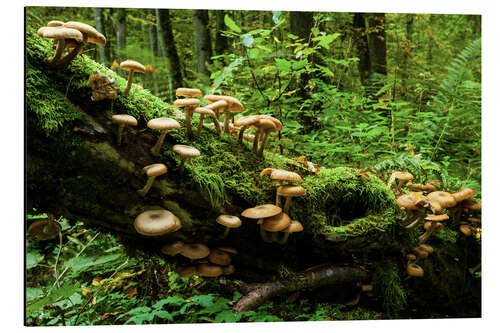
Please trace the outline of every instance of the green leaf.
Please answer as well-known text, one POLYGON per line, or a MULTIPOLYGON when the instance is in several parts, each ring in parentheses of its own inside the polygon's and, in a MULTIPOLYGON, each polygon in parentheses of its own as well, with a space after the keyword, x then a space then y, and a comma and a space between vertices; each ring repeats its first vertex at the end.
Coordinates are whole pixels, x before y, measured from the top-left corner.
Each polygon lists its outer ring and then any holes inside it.
POLYGON ((30 249, 28 253, 27 251, 26 258, 26 268, 29 269, 30 269, 38 265, 38 263, 42 261, 44 257, 42 254, 33 249, 30 249))
POLYGON ((80 285, 76 283, 74 284, 66 284, 59 288, 54 290, 49 294, 41 299, 33 303, 27 307, 26 312, 28 314, 34 311, 41 309, 43 306, 55 303, 59 301, 72 295, 80 289, 80 285))
POLYGON ((231 310, 226 310, 217 314, 215 318, 215 322, 220 323, 224 322, 228 323, 232 323, 237 322, 241 319, 242 315, 242 313, 236 313, 231 310))
POLYGON ((313 38, 313 41, 319 41, 318 44, 320 46, 326 49, 328 49, 330 48, 329 44, 333 42, 333 41, 342 34, 338 33, 333 33, 335 34, 331 34, 324 36, 320 36, 313 38))
POLYGON ((155 303, 155 304, 151 307, 155 309, 159 309, 161 308, 166 304, 174 306, 179 306, 185 303, 186 301, 182 297, 178 296, 170 296, 165 299, 163 299, 155 303))
POLYGON ((282 15, 283 14, 282 11, 272 11, 273 16, 272 17, 273 22, 274 22, 276 25, 280 23, 283 18, 282 15))
POLYGON ((241 33, 242 32, 240 28, 231 17, 230 18, 228 14, 226 14, 224 18, 224 22, 226 26, 230 28, 232 30, 236 32, 241 33))
POLYGON ((207 295, 199 295, 192 297, 191 298, 192 301, 204 307, 208 307, 213 305, 213 296, 209 294, 207 295))
POLYGON ((276 60, 275 58, 276 65, 278 70, 281 71, 285 72, 289 71, 291 67, 291 63, 288 61, 284 59, 281 59, 277 58, 276 60))
POLYGON ((43 295, 43 293, 42 289, 38 288, 26 288, 26 301, 29 302, 43 295))
POLYGON ((65 265, 75 272, 82 272, 91 270, 97 266, 97 268, 102 268, 102 265, 120 258, 124 254, 120 253, 111 254, 99 257, 91 257, 93 256, 86 257, 84 256, 71 258, 65 265))
POLYGON ((254 41, 254 39, 252 35, 248 33, 249 34, 244 34, 240 36, 240 38, 242 43, 245 47, 250 48, 252 45, 254 41))

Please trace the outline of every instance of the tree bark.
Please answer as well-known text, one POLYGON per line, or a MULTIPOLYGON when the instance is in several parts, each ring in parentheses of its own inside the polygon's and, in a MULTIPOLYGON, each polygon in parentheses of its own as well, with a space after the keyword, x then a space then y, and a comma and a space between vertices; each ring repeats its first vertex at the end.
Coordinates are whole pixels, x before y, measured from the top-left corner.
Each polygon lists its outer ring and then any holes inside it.
POLYGON ((120 62, 124 60, 126 58, 124 54, 126 45, 126 9, 122 8, 118 8, 116 14, 116 22, 117 44, 117 50, 119 61, 120 62))
POLYGON ((172 99, 175 99, 175 89, 183 86, 183 82, 180 59, 179 58, 171 25, 169 9, 156 9, 157 20, 158 24, 156 28, 160 31, 162 47, 163 47, 168 61, 169 78, 171 83, 170 95, 172 99))
POLYGON ((209 19, 208 10, 193 10, 194 37, 195 41, 197 57, 197 67, 198 73, 203 75, 203 80, 202 80, 205 84, 209 84, 210 72, 205 64, 211 62, 212 52, 212 48, 209 27, 209 19))
POLYGON ((369 51, 370 55, 370 73, 378 73, 383 75, 387 75, 386 45, 385 20, 385 13, 371 13, 367 15, 368 31, 367 35, 369 51))
MULTIPOLYGON (((94 16, 96 24, 96 28, 101 34, 106 35, 105 27, 104 22, 103 9, 101 8, 94 8, 94 16)), ((105 45, 100 45, 99 43, 98 48, 99 59, 100 63, 101 63, 105 65, 107 62, 105 45)))
POLYGON ((353 19, 353 25, 355 42, 358 58, 360 59, 358 63, 358 68, 360 76, 360 80, 363 86, 367 86, 370 73, 370 59, 368 46, 368 42, 366 34, 365 13, 355 13, 353 19))
POLYGON ((222 35, 222 31, 226 29, 224 21, 225 11, 223 10, 215 10, 216 18, 216 29, 215 50, 215 54, 218 55, 222 55, 228 48, 228 38, 222 35))

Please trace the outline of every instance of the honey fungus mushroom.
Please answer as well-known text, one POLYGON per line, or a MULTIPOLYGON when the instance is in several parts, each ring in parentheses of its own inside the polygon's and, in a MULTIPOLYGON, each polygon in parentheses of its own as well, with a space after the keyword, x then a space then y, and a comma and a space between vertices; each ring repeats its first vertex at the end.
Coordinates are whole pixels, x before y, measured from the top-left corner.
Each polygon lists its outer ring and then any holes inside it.
POLYGON ((104 45, 106 44, 106 39, 104 35, 98 31, 93 27, 85 23, 73 21, 63 23, 63 27, 68 28, 75 29, 81 32, 83 36, 83 41, 75 46, 72 51, 63 58, 57 63, 57 68, 63 68, 67 66, 80 52, 85 44, 90 43, 104 45))
POLYGON ((56 238, 60 231, 60 225, 54 220, 53 216, 48 215, 50 217, 35 220, 28 228, 28 234, 33 238, 37 240, 46 240, 56 238))
POLYGON ((197 149, 193 147, 186 145, 178 144, 173 146, 172 150, 181 156, 181 163, 179 167, 179 171, 182 175, 184 171, 185 160, 188 158, 195 158, 200 156, 200 151, 197 149))
POLYGON ((184 245, 184 242, 180 241, 175 241, 175 242, 167 244, 166 243, 163 247, 162 245, 161 251, 162 253, 167 255, 174 256, 180 253, 181 252, 184 245))
POLYGON ((137 191, 139 195, 143 196, 144 197, 149 191, 153 183, 155 178, 166 173, 167 173, 167 166, 161 163, 156 163, 144 167, 142 170, 141 174, 147 173, 146 174, 148 178, 146 185, 141 189, 137 191))
POLYGON ((193 136, 192 135, 191 122, 191 117, 195 106, 199 106, 201 103, 201 101, 195 98, 187 98, 183 99, 178 99, 174 101, 173 105, 177 107, 180 107, 184 109, 186 124, 186 135, 189 137, 193 136))
POLYGON ((147 236, 160 236, 170 232, 173 232, 179 229, 179 225, 180 221, 174 214, 167 210, 149 210, 142 213, 137 216, 134 222, 134 227, 137 232, 142 235, 147 236))
POLYGON ((277 188, 277 194, 281 196, 286 197, 285 205, 284 206, 283 211, 288 214, 289 213, 289 209, 292 197, 296 197, 305 195, 306 191, 303 187, 299 186, 291 185, 283 185, 277 188))
POLYGON ((66 40, 73 40, 80 44, 83 43, 83 34, 79 30, 70 28, 63 27, 62 25, 52 25, 50 26, 42 27, 38 29, 37 34, 41 37, 46 38, 50 38, 57 42, 56 50, 54 56, 50 59, 48 63, 49 67, 54 67, 59 61, 61 57, 64 52, 66 45, 66 40))
POLYGON ((152 129, 160 130, 160 136, 156 144, 151 148, 151 152, 154 156, 158 156, 162 145, 168 130, 174 129, 178 129, 182 126, 174 119, 165 117, 158 118, 152 119, 148 121, 147 126, 152 129))
POLYGON ((112 121, 117 124, 118 124, 117 145, 120 146, 122 141, 122 137, 123 131, 126 126, 137 126, 137 119, 134 117, 130 115, 126 114, 117 114, 112 116, 112 121))
POLYGON ((240 214, 244 217, 252 219, 256 219, 259 221, 256 223, 260 225, 260 233, 263 240, 267 242, 273 241, 268 236, 264 229, 262 228, 262 224, 264 219, 270 217, 280 214, 282 212, 282 208, 275 205, 269 204, 265 204, 254 207, 245 210, 240 214))
POLYGON ((215 112, 205 107, 198 107, 193 110, 194 113, 198 113, 200 115, 198 127, 196 132, 195 137, 199 137, 201 133, 201 131, 203 127, 203 121, 206 115, 212 118, 215 124, 217 121, 216 117, 215 112))
POLYGON ((221 215, 216 218, 217 223, 221 224, 221 225, 225 226, 225 230, 221 237, 223 239, 227 237, 231 228, 238 228, 240 227, 242 223, 240 218, 236 216, 230 215, 221 215))
POLYGON ((208 257, 208 261, 214 264, 222 266, 226 266, 230 264, 231 262, 231 258, 229 254, 223 251, 217 249, 213 249, 210 253, 208 257))
POLYGON ((284 233, 284 235, 280 238, 279 238, 277 242, 282 245, 286 243, 291 233, 301 232, 303 231, 303 227, 301 223, 297 221, 291 221, 290 224, 284 229, 280 231, 284 233))
POLYGON ((129 74, 126 88, 123 92, 123 95, 126 96, 128 95, 132 86, 133 77, 136 72, 140 73, 144 73, 146 70, 145 66, 136 61, 128 59, 120 63, 120 68, 124 70, 129 71, 129 74))
POLYGON ((420 236, 419 237, 419 243, 422 244, 429 238, 432 233, 441 230, 443 226, 441 222, 446 220, 450 217, 446 214, 441 214, 439 215, 428 215, 424 220, 429 221, 424 224, 425 231, 426 229, 425 233, 420 236))
POLYGON ((387 185, 391 188, 392 187, 392 183, 396 180, 398 180, 398 184, 396 188, 394 189, 394 193, 399 193, 399 191, 404 181, 413 180, 414 176, 410 173, 408 172, 396 171, 391 174, 388 181, 387 185))
POLYGON ((193 244, 184 244, 184 245, 180 253, 183 256, 188 258, 192 260, 200 259, 208 257, 210 253, 210 249, 205 245, 200 243, 195 243, 193 244))
POLYGON ((407 271, 408 275, 415 277, 422 277, 424 276, 424 272, 423 268, 418 265, 414 263, 411 263, 407 265, 407 271))
MULTIPOLYGON (((294 172, 280 169, 266 168, 261 171, 259 176, 262 177, 265 175, 269 175, 271 180, 277 180, 276 187, 282 186, 284 181, 291 182, 295 182, 302 183, 303 181, 302 177, 298 174, 294 172)), ((280 206, 280 203, 278 191, 277 190, 276 197, 276 206, 280 206)), ((254 139, 257 140, 257 138, 254 139)))
POLYGON ((266 242, 271 242, 275 240, 278 234, 276 233, 283 230, 289 226, 291 221, 290 217, 285 213, 283 212, 276 215, 270 217, 264 218, 262 223, 260 226, 260 231, 262 239, 266 242), (268 235, 268 232, 270 232, 271 236, 268 235))
POLYGON ((256 115, 251 115, 249 116, 245 116, 241 117, 234 121, 234 125, 238 127, 241 127, 239 131, 238 140, 238 144, 242 144, 243 139, 244 137, 244 133, 249 127, 253 125, 259 121, 259 117, 256 115))
POLYGON ((218 108, 219 113, 221 111, 225 114, 224 123, 224 132, 228 134, 230 133, 229 125, 230 119, 230 113, 242 112, 244 108, 241 102, 235 98, 231 96, 215 95, 204 95, 204 100, 210 103, 213 103, 222 100, 226 102, 228 106, 218 108))

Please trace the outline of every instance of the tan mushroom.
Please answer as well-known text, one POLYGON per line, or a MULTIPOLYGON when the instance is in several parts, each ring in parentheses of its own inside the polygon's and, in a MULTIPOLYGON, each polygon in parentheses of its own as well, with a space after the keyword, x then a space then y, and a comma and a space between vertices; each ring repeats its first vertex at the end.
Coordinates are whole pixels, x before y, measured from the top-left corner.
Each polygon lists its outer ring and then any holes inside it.
POLYGON ((134 117, 130 115, 126 114, 117 114, 112 116, 112 121, 117 124, 118 124, 117 145, 119 146, 121 145, 122 137, 123 130, 125 126, 137 126, 137 119, 134 117))
POLYGON ((217 277, 223 274, 223 270, 220 266, 209 264, 200 264, 196 266, 197 272, 200 276, 207 277, 217 277))
POLYGON ((180 253, 183 256, 188 258, 192 260, 204 258, 208 257, 210 253, 210 250, 206 245, 202 244, 196 243, 194 244, 184 244, 184 245, 180 253))
POLYGON ((289 209, 292 197, 296 197, 305 195, 306 191, 303 187, 299 186, 289 185, 283 185, 277 188, 277 194, 280 196, 286 197, 285 205, 284 206, 283 211, 288 214, 289 213, 289 209))
POLYGON ((180 241, 177 241, 172 243, 166 244, 163 247, 162 245, 161 251, 162 253, 167 255, 174 256, 180 253, 181 252, 184 245, 184 242, 180 241))
POLYGON ((151 187, 153 183, 155 178, 166 173, 167 173, 167 166, 161 163, 156 163, 144 167, 141 172, 141 174, 147 173, 146 174, 148 178, 146 185, 141 189, 137 191, 139 195, 143 196, 143 197, 147 194, 151 187))
POLYGON ((137 216, 134 222, 134 227, 137 232, 142 235, 147 236, 160 236, 170 232, 174 232, 178 224, 178 218, 168 210, 149 210, 142 213, 137 216))
MULTIPOLYGON (((219 117, 221 110, 223 113, 223 111, 228 105, 228 103, 224 100, 218 100, 214 102, 209 102, 211 103, 205 106, 205 107, 215 112, 216 116, 214 120, 214 126, 218 135, 221 131, 221 125, 219 121, 219 117)), ((204 98, 205 102, 210 100, 207 100, 204 98)))
POLYGON ((414 177, 411 173, 407 172, 395 171, 397 172, 393 172, 389 178, 387 185, 391 188, 394 181, 394 180, 398 180, 398 184, 396 188, 395 190, 394 188, 394 193, 399 193, 399 191, 404 181, 411 180, 415 179, 414 178, 414 177))
POLYGON ((257 138, 261 141, 261 145, 257 152, 257 156, 262 156, 269 134, 272 132, 280 131, 282 129, 282 125, 280 121, 273 117, 265 115, 259 115, 260 119, 258 123, 257 123, 259 130, 256 135, 256 140, 257 138))
POLYGON ((58 64, 65 49, 66 45, 66 40, 69 39, 76 41, 79 44, 83 44, 83 40, 84 36, 79 30, 70 28, 63 27, 62 25, 58 26, 49 26, 38 29, 37 34, 41 37, 46 38, 50 38, 57 42, 57 47, 54 56, 50 59, 48 63, 49 67, 53 67, 58 64))
POLYGON ((242 127, 239 129, 238 142, 240 144, 242 144, 242 141, 244 137, 244 132, 251 126, 255 124, 259 121, 259 117, 255 115, 251 115, 249 116, 245 116, 241 117, 234 121, 234 125, 238 127, 242 127))
POLYGON ((407 265, 407 271, 408 275, 415 277, 422 277, 424 274, 424 270, 418 265, 414 263, 411 263, 407 265))
POLYGON ((173 271, 183 278, 188 277, 189 277, 197 273, 197 269, 196 266, 179 266, 173 271))
POLYGON ((200 97, 202 94, 201 90, 194 88, 182 88, 182 87, 176 89, 176 96, 179 97, 184 97, 193 98, 200 97))
POLYGON ((285 244, 287 241, 291 233, 301 232, 303 231, 303 227, 301 223, 297 221, 291 221, 290 224, 284 229, 280 231, 284 233, 284 234, 277 242, 280 244, 285 244))
POLYGON ((195 158, 200 156, 200 151, 197 149, 193 147, 185 145, 178 144, 173 146, 172 150, 181 156, 181 163, 179 167, 180 173, 181 174, 183 174, 185 161, 188 158, 195 158))
POLYGON ((231 258, 229 254, 223 251, 216 249, 215 249, 211 251, 209 256, 208 257, 209 262, 210 262, 214 264, 222 266, 226 266, 230 264, 231 262, 231 258))
POLYGON ((255 207, 244 210, 241 214, 244 217, 258 220, 257 224, 261 225, 260 226, 260 232, 262 239, 266 242, 272 242, 272 239, 269 238, 266 232, 262 227, 263 219, 270 217, 275 216, 281 213, 283 211, 280 207, 270 204, 260 205, 255 207))
POLYGON ((159 118, 151 119, 147 124, 148 128, 159 130, 161 131, 160 136, 156 144, 151 148, 151 152, 154 156, 158 156, 162 145, 168 130, 173 129, 178 129, 182 126, 174 119, 165 117, 161 117, 159 118))
MULTIPOLYGON (((278 187, 282 186, 284 181, 291 182, 295 182, 302 183, 303 179, 300 175, 294 172, 289 171, 280 169, 266 168, 262 170, 259 176, 261 177, 265 175, 269 175, 271 180, 277 180, 276 186, 278 187)), ((275 202, 276 206, 280 206, 279 195, 277 191, 276 196, 276 200, 275 202)))
POLYGON ((27 230, 29 235, 33 238, 37 240, 45 240, 52 239, 57 237, 61 229, 59 224, 54 219, 50 214, 48 218, 44 218, 38 219, 31 223, 27 230))
POLYGON ((230 113, 242 112, 244 108, 240 101, 235 98, 230 96, 218 95, 204 95, 204 100, 210 103, 213 103, 222 100, 226 102, 228 106, 218 108, 218 112, 223 111, 225 116, 224 123, 224 132, 229 134, 229 127, 230 113))
POLYGON ((129 71, 129 73, 127 85, 124 91, 123 90, 123 95, 126 96, 128 95, 132 86, 133 77, 135 72, 142 73, 144 73, 146 70, 145 66, 144 66, 138 62, 133 60, 126 60, 120 63, 120 68, 124 70, 129 71))
POLYGON ((229 275, 233 274, 235 270, 234 265, 230 264, 231 265, 223 266, 222 268, 224 276, 225 275, 229 275))
POLYGON ((420 184, 409 182, 406 184, 406 188, 407 187, 414 191, 431 192, 436 191, 437 189, 434 185, 430 184, 420 184))
POLYGON ((446 214, 442 214, 438 215, 428 215, 425 219, 427 222, 428 220, 430 224, 425 223, 424 227, 426 231, 425 232, 425 233, 420 236, 419 237, 419 243, 422 244, 429 238, 432 233, 438 231, 437 229, 442 229, 442 223, 440 227, 439 228, 437 223, 440 222, 447 220, 450 217, 446 214))
POLYGON ((226 238, 228 235, 231 228, 238 228, 240 227, 242 223, 240 218, 236 216, 228 215, 221 215, 217 217, 216 221, 220 224, 226 227, 224 232, 221 236, 222 239, 226 238))
POLYGON ((200 115, 199 122, 196 134, 195 136, 199 138, 201 131, 203 127, 203 121, 206 115, 213 119, 214 123, 217 122, 216 116, 214 112, 214 111, 211 110, 205 107, 198 107, 193 110, 194 113, 198 113, 200 115))
POLYGON ((191 117, 195 106, 199 106, 201 103, 201 101, 195 98, 186 98, 182 99, 178 99, 174 101, 173 105, 177 107, 183 108, 185 114, 186 126, 186 135, 189 137, 193 136, 192 135, 191 122, 191 117))
POLYGON ((275 236, 277 236, 277 232, 285 229, 289 226, 291 221, 290 217, 286 213, 282 212, 282 213, 270 217, 264 218, 262 223, 260 226, 260 231, 262 239, 266 242, 271 242, 275 240, 275 236), (272 232, 271 236, 268 235, 267 232, 272 232))

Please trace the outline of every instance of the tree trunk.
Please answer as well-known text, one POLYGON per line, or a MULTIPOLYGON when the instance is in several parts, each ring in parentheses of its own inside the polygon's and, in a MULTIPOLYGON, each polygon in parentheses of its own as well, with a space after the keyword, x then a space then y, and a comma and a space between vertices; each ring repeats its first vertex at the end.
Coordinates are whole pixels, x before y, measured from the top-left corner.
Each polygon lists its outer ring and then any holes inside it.
POLYGON ((353 22, 354 36, 357 53, 358 58, 360 59, 358 63, 358 68, 360 76, 360 80, 363 86, 367 86, 370 73, 370 59, 368 46, 368 42, 366 34, 365 13, 355 13, 353 18, 353 22))
POLYGON ((211 62, 212 52, 212 48, 209 27, 209 19, 208 10, 193 10, 194 37, 195 41, 197 57, 197 69, 199 74, 202 74, 204 83, 209 84, 210 73, 205 64, 211 62))
POLYGON ((126 45, 126 35, 127 31, 126 26, 126 9, 118 8, 116 15, 116 22, 117 44, 117 51, 119 62, 120 62, 126 59, 126 55, 124 54, 126 45))
POLYGON ((405 18, 406 30, 406 40, 403 46, 403 60, 401 76, 402 74, 402 95, 403 97, 407 96, 407 85, 408 87, 407 81, 409 77, 409 60, 411 57, 414 44, 412 38, 413 32, 414 14, 406 14, 405 18))
POLYGON ((148 11, 148 15, 154 23, 149 25, 149 31, 150 49, 153 55, 155 56, 159 56, 158 51, 158 35, 156 27, 156 21, 155 10, 153 9, 149 9, 148 11))
POLYGON ((371 13, 367 15, 368 31, 367 35, 369 51, 370 55, 370 73, 377 73, 387 76, 386 44, 385 21, 385 13, 371 13))
POLYGON ((215 10, 216 18, 216 30, 215 51, 216 55, 222 55, 228 48, 228 38, 222 35, 222 31, 227 29, 224 22, 225 11, 223 10, 215 10))
POLYGON ((157 21, 158 23, 157 28, 160 32, 162 44, 168 61, 169 78, 171 83, 170 95, 172 99, 175 99, 175 89, 183 86, 183 81, 181 69, 181 65, 176 46, 171 24, 169 9, 156 9, 157 21))
MULTIPOLYGON (((96 24, 96 29, 104 35, 106 35, 105 27, 104 24, 103 9, 101 8, 94 8, 94 16, 96 24)), ((100 45, 99 43, 98 48, 99 60, 102 64, 106 65, 107 61, 106 54, 105 45, 100 45)))

